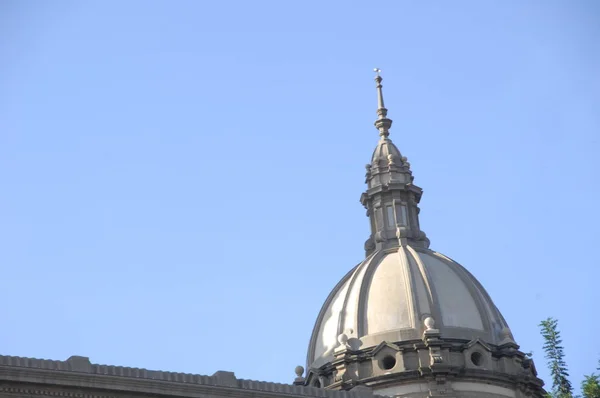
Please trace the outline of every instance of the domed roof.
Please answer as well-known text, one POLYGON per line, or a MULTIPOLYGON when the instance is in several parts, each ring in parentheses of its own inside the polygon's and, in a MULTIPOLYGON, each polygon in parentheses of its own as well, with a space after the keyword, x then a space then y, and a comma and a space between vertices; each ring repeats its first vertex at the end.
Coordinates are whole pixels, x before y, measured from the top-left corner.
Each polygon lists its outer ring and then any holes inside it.
POLYGON ((382 139, 378 143, 373 153, 371 161, 372 166, 379 167, 383 164, 387 165, 391 159, 392 162, 401 163, 403 158, 398 149, 393 143, 392 140, 386 137, 382 137, 382 139))
POLYGON ((326 300, 319 314, 311 336, 308 352, 306 378, 299 374, 294 383, 332 389, 350 390, 358 387, 369 388, 384 396, 419 397, 450 396, 459 398, 474 397, 544 397, 543 381, 538 378, 533 362, 517 345, 504 319, 481 284, 462 266, 448 257, 429 249, 430 241, 422 229, 419 220, 419 205, 423 190, 415 184, 409 163, 389 138, 390 121, 383 100, 380 72, 377 68, 376 84, 378 96, 378 118, 375 123, 380 138, 365 174, 366 189, 359 198, 369 219, 370 234, 365 243, 365 260, 352 269, 335 287, 326 300))
POLYGON ((307 360, 309 368, 317 368, 332 360, 335 348, 340 345, 337 337, 343 333, 361 349, 375 346, 383 342, 399 342, 421 339, 425 329, 424 320, 430 316, 435 322, 435 326, 445 338, 469 341, 477 338, 487 343, 497 345, 514 340, 504 319, 481 284, 462 266, 444 255, 425 248, 404 245, 396 248, 375 251, 345 276, 330 294, 320 312, 311 338, 307 360))

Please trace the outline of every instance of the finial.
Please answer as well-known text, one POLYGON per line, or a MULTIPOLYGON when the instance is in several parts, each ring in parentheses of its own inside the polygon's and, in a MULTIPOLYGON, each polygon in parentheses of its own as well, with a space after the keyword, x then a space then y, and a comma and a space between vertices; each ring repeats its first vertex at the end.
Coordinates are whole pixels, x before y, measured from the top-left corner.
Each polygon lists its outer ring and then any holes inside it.
POLYGON ((425 329, 423 335, 423 340, 430 342, 434 341, 435 340, 440 337, 440 332, 439 330, 435 328, 435 321, 431 316, 427 316, 429 317, 425 318, 424 323, 425 329))
POLYGON ((375 81, 377 82, 378 98, 378 114, 380 114, 380 118, 381 120, 382 116, 379 111, 384 110, 385 111, 383 117, 386 117, 385 113, 387 113, 387 109, 385 109, 382 91, 382 87, 381 83, 382 79, 381 74, 380 76, 381 69, 377 68, 374 68, 374 72, 376 73, 375 81))
POLYGON ((373 69, 376 74, 375 78, 378 97, 378 110, 377 108, 378 119, 375 123, 375 126, 379 129, 381 137, 385 139, 389 136, 389 128, 391 127, 392 121, 389 119, 387 119, 387 109, 385 108, 383 96, 382 91, 382 78, 380 74, 382 69, 376 68, 373 69))
POLYGON ((304 367, 300 366, 296 366, 295 371, 296 377, 293 384, 296 385, 304 385, 305 381, 305 379, 303 376, 304 371, 304 367))
POLYGON ((427 330, 430 330, 434 329, 435 325, 435 322, 433 318, 432 317, 428 317, 424 320, 424 324, 427 330))

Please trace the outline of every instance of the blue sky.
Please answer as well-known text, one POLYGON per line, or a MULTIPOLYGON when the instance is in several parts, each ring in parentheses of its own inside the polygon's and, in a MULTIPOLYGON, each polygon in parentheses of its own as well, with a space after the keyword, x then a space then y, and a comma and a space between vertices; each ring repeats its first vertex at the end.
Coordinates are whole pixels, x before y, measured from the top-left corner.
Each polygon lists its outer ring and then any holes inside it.
POLYGON ((241 378, 292 382, 296 365, 304 363, 309 337, 320 306, 337 281, 362 258, 369 225, 358 199, 364 188, 364 168, 377 141, 373 67, 383 69, 385 102, 394 123, 391 137, 411 163, 416 181, 425 191, 421 205, 421 225, 431 239, 431 247, 459 261, 482 282, 508 321, 523 351, 533 351, 540 375, 549 383, 537 324, 547 316, 558 317, 574 385, 596 368, 600 353, 596 345, 600 271, 598 258, 600 89, 600 5, 594 0, 321 2, 315 1, 63 1, 47 2, 3 1, 0 7, 0 171, 0 260, 4 300, 1 308, 0 353, 57 359, 81 354, 98 363, 207 374, 229 369, 241 378))

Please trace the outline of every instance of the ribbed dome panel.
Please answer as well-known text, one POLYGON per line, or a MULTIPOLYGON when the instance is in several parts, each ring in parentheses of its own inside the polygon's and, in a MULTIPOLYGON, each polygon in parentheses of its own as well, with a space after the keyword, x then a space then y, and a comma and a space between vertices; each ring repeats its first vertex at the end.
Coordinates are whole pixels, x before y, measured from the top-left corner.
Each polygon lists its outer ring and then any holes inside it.
POLYGON ((383 251, 376 251, 344 277, 328 297, 318 317, 311 340, 307 359, 309 366, 317 367, 332 359, 333 350, 339 345, 338 336, 342 333, 360 341, 361 348, 378 345, 381 341, 396 342, 420 339, 424 330, 423 321, 426 317, 432 317, 443 336, 468 341, 478 338, 490 344, 498 344, 509 332, 506 323, 487 293, 475 278, 460 265, 447 257, 429 249, 403 246, 383 251))

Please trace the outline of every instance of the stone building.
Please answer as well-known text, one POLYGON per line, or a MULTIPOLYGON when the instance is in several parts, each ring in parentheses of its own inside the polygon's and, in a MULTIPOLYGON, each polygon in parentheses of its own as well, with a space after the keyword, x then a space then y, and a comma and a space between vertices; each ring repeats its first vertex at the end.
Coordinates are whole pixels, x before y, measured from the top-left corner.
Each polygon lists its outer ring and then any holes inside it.
POLYGON ((73 356, 65 361, 0 356, 0 398, 29 397, 119 398, 153 396, 202 398, 207 397, 283 397, 366 398, 382 396, 425 398, 430 397, 463 398, 544 397, 543 382, 538 378, 533 361, 520 351, 505 320, 481 284, 462 266, 448 257, 429 248, 430 243, 419 223, 419 206, 422 189, 415 185, 410 165, 389 137, 392 121, 388 119, 382 92, 382 80, 377 69, 378 118, 375 123, 380 139, 366 168, 366 190, 360 198, 370 220, 370 235, 365 244, 365 259, 345 275, 328 296, 319 314, 309 343, 306 370, 300 366, 296 368, 297 377, 291 385, 237 379, 233 373, 220 371, 211 376, 166 372, 93 364, 85 357, 73 356))

